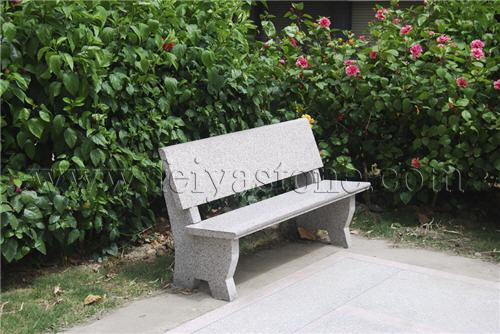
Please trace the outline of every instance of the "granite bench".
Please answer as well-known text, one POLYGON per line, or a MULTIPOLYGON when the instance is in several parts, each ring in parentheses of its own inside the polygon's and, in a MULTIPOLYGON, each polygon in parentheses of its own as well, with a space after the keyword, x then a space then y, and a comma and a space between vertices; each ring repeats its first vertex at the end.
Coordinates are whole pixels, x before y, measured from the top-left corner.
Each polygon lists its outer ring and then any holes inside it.
POLYGON ((174 285, 180 287, 195 288, 201 279, 207 281, 214 298, 230 301, 237 296, 233 275, 239 258, 239 239, 252 233, 293 218, 298 226, 309 230, 322 229, 327 231, 332 244, 349 248, 350 238, 349 227, 355 208, 355 194, 368 189, 371 185, 366 182, 356 182, 321 180, 319 170, 323 165, 312 131, 306 119, 290 121, 166 147, 159 150, 166 173, 163 189, 175 245, 174 285), (222 198, 288 178, 293 178, 295 189, 277 196, 203 220, 200 216, 198 206, 222 198))

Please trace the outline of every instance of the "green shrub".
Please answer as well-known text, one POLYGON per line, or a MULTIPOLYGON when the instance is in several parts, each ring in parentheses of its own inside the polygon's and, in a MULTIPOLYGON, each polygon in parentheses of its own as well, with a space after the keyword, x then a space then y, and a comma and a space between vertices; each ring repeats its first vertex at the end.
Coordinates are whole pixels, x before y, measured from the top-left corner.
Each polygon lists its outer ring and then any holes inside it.
POLYGON ((169 0, 146 2, 124 1, 82 1, 42 1, 2 2, 2 58, 0 80, 2 104, 2 254, 7 261, 19 260, 35 249, 44 254, 50 249, 56 251, 80 244, 87 249, 106 246, 109 253, 117 252, 114 243, 120 236, 130 237, 154 223, 155 213, 164 208, 161 191, 161 169, 157 149, 161 146, 255 126, 273 121, 268 106, 273 89, 260 79, 267 72, 254 61, 247 35, 253 26, 249 18, 249 4, 242 2, 173 1, 169 0))
POLYGON ((466 191, 481 191, 489 189, 497 182, 500 169, 500 116, 498 108, 499 90, 494 89, 494 81, 499 79, 499 51, 500 30, 494 14, 499 8, 489 1, 476 1, 472 3, 460 1, 437 1, 405 11, 399 10, 395 7, 387 9, 378 8, 380 20, 374 19, 366 36, 354 36, 349 32, 344 32, 348 39, 334 39, 336 31, 321 26, 316 18, 301 14, 299 4, 287 15, 294 22, 276 35, 269 20, 264 22, 269 39, 265 53, 277 64, 280 58, 284 62, 281 80, 287 88, 280 107, 314 119, 314 127, 328 173, 333 177, 333 169, 341 176, 345 173, 359 179, 360 175, 352 170, 359 170, 363 176, 371 179, 376 187, 393 193, 397 200, 407 203, 414 199, 429 202, 435 200, 435 194, 446 189, 446 176, 449 189, 459 193, 459 187, 466 191), (471 55, 471 42, 477 39, 484 42, 484 57, 477 59, 471 55), (436 40, 441 34, 451 37, 450 41, 440 43, 436 40), (296 48, 292 44, 292 39, 298 42, 296 48), (419 55, 418 45, 424 49, 419 55), (404 25, 412 25, 402 30, 404 25))
MULTIPOLYGON (((9 263, 31 253, 63 250, 80 245, 81 249, 115 253, 118 238, 130 238, 154 223, 156 215, 164 208, 161 191, 161 170, 157 147, 308 115, 314 119, 314 127, 328 173, 350 173, 357 168, 379 188, 387 189, 406 204, 415 197, 426 202, 433 193, 433 169, 446 171, 456 187, 458 183, 456 168, 461 172, 465 190, 488 190, 500 171, 498 93, 492 82, 498 79, 498 31, 492 2, 434 2, 405 13, 394 8, 382 13, 386 20, 374 22, 365 42, 347 33, 347 41, 333 38, 337 32, 319 27, 296 8, 289 18, 297 22, 278 33, 269 21, 263 20, 263 30, 269 37, 268 43, 252 42, 255 31, 249 16, 250 2, 230 1, 33 1, 2 2, 1 70, 0 77, 2 148, 2 199, 0 244, 3 256, 9 263), (408 178, 414 192, 401 187, 407 174, 416 175, 410 162, 418 156, 425 186, 418 192, 419 178, 408 178), (476 38, 485 42, 483 59, 471 59, 469 43, 476 38), (361 74, 348 77, 344 60, 354 60, 361 74), (408 49, 417 42, 423 47, 422 55, 414 60, 408 49), (437 47, 436 37, 441 33, 453 37, 443 48, 437 47), (300 69, 295 63, 302 54, 311 66, 300 69), (414 29, 402 37, 399 28, 409 23, 414 29), (456 85, 459 76, 468 80, 467 88, 456 85), (385 186, 381 186, 379 173, 386 175, 385 186), (397 16, 401 23, 392 23, 397 16), (437 36, 428 36, 431 29, 437 36), (369 57, 376 50, 375 60, 369 57)), ((445 188, 445 182, 435 174, 435 191, 445 188)))

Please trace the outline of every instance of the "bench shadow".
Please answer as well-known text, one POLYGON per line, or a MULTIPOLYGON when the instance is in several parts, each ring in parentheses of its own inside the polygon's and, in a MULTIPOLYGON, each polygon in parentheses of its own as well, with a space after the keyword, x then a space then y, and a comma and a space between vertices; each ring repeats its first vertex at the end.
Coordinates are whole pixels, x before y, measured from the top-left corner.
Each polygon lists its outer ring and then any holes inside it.
MULTIPOLYGON (((320 241, 292 241, 294 242, 281 243, 280 245, 267 249, 260 250, 252 254, 245 254, 241 255, 236 270, 234 277, 236 285, 241 284, 265 274, 276 276, 276 278, 268 282, 262 282, 266 285, 269 284, 301 269, 310 264, 310 262, 304 263, 300 259, 324 247, 332 247, 333 254, 335 247, 320 241), (297 264, 293 265, 294 260, 297 264)), ((268 281, 264 279, 261 281, 268 281)))
MULTIPOLYGON (((323 247, 331 247, 331 254, 341 249, 320 241, 292 240, 294 241, 280 242, 270 247, 266 248, 247 254, 241 254, 239 259, 234 278, 239 297, 240 298, 244 295, 277 281, 303 268, 312 263, 311 261, 300 260, 323 247)), ((196 293, 185 297, 201 301, 207 298, 212 298, 208 284, 206 281, 201 280, 196 293)), ((319 260, 322 256, 318 256, 313 262, 319 260)), ((328 256, 327 251, 323 256, 328 256)))

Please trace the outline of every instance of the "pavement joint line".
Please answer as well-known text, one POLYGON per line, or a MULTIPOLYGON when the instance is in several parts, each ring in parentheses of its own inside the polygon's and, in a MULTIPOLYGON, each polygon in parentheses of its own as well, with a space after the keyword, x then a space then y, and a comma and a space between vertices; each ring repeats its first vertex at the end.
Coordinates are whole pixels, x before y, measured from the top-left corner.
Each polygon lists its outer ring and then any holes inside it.
POLYGON ((354 300, 369 291, 377 287, 393 277, 402 270, 398 268, 398 271, 396 271, 380 281, 369 287, 365 289, 351 298, 346 301, 342 304, 332 309, 321 315, 295 331, 293 332, 295 333, 306 327, 310 324, 316 321, 346 305, 348 303, 354 300))
MULTIPOLYGON (((381 258, 346 252, 347 253, 346 257, 356 259, 367 262, 372 263, 381 264, 402 270, 415 272, 423 274, 430 276, 437 276, 443 278, 471 284, 489 288, 500 289, 500 281, 496 282, 478 278, 471 277, 463 275, 455 274, 435 269, 427 268, 421 266, 406 264, 401 262, 383 259, 381 258)), ((500 274, 500 267, 499 272, 500 274)))
POLYGON ((402 334, 403 333, 409 332, 412 330, 423 333, 438 333, 443 331, 438 328, 432 327, 426 325, 422 325, 412 320, 391 316, 387 314, 378 312, 374 312, 373 310, 368 310, 363 308, 350 305, 343 305, 326 315, 328 316, 333 313, 337 313, 351 315, 361 318, 365 320, 373 322, 384 325, 396 326, 396 327, 400 328, 402 334))

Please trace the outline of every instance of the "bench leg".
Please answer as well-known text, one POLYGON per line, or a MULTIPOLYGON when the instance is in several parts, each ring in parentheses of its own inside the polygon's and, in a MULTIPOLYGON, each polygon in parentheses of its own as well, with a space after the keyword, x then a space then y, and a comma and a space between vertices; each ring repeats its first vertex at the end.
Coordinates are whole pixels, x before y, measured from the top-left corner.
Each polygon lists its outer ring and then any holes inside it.
POLYGON ((195 272, 193 268, 197 263, 193 262, 192 254, 187 253, 176 248, 175 256, 174 271, 174 276, 173 280, 174 286, 179 287, 193 289, 199 287, 199 280, 195 278, 195 272))
POLYGON ((197 237, 195 237, 195 242, 197 250, 197 256, 198 264, 196 278, 202 279, 208 282, 211 293, 214 298, 229 301, 234 300, 237 296, 236 288, 233 277, 237 264, 239 256, 239 240, 197 237))
POLYGON ((355 196, 353 195, 348 198, 335 202, 323 207, 305 214, 296 218, 297 226, 310 230, 315 230, 322 229, 327 231, 330 239, 331 244, 349 249, 351 243, 349 227, 355 210, 355 196))

